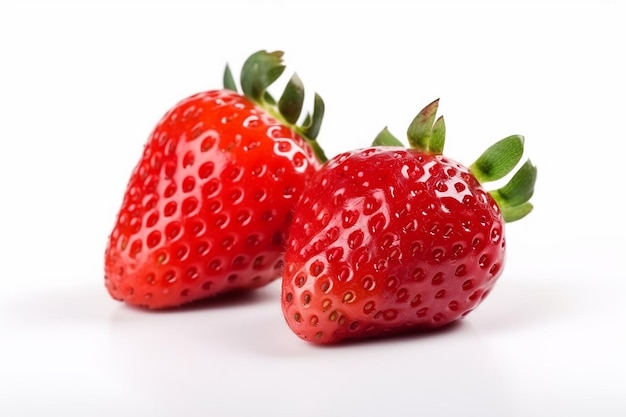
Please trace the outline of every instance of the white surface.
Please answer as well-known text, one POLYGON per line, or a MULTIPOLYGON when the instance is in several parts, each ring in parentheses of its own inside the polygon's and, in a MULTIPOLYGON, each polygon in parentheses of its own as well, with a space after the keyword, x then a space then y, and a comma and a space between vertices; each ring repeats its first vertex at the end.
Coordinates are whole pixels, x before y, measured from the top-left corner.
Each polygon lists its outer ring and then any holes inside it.
POLYGON ((625 416, 626 336, 623 198, 623 158, 626 67, 623 60, 624 9, 619 2, 404 2, 387 0, 375 2, 71 2, 1 2, 0 7, 0 187, 0 415, 5 416, 409 416, 625 416), (321 349, 299 340, 286 326, 280 311, 278 282, 249 296, 167 313, 146 313, 110 300, 103 286, 103 251, 129 175, 154 124, 173 103, 194 92, 219 87, 225 61, 237 70, 250 52, 261 49, 284 49, 288 70, 298 72, 309 91, 319 91, 327 102, 327 115, 320 140, 330 154, 367 144, 385 124, 400 136, 417 111, 437 96, 448 126, 447 155, 469 164, 490 143, 513 132, 525 134, 528 154, 540 169, 533 214, 507 228, 509 258, 504 274, 488 300, 462 323, 446 332, 321 349))

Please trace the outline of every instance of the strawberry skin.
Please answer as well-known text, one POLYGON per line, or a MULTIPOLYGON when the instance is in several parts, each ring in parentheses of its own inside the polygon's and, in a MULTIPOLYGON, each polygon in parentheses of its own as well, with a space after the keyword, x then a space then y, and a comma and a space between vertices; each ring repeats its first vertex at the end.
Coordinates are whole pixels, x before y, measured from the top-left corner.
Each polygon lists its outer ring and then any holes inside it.
POLYGON ((324 343, 355 337, 373 336, 415 328, 438 327, 461 318, 476 307, 488 294, 502 271, 505 255, 504 222, 496 203, 463 166, 447 158, 391 147, 377 147, 340 155, 313 178, 309 188, 314 194, 306 193, 297 207, 285 260, 287 265, 283 289, 283 309, 287 322, 294 332, 304 339, 324 343))
MULTIPOLYGON (((486 191, 470 169, 434 150, 407 149, 395 146, 377 146, 345 153, 332 158, 312 177, 295 209, 295 217, 290 227, 282 286, 282 310, 287 323, 294 333, 305 340, 321 344, 441 327, 464 317, 486 299, 502 272, 505 260, 505 218, 496 200, 486 191)), ((432 129, 436 141, 439 123, 432 129)))
POLYGON ((117 219, 107 245, 105 257, 105 285, 112 297, 132 305, 153 309, 172 307, 227 292, 257 288, 279 277, 282 268, 287 229, 294 205, 308 178, 321 166, 311 147, 301 136, 248 98, 234 91, 224 89, 200 93, 184 99, 169 111, 157 125, 144 148, 143 156, 131 175, 117 219))

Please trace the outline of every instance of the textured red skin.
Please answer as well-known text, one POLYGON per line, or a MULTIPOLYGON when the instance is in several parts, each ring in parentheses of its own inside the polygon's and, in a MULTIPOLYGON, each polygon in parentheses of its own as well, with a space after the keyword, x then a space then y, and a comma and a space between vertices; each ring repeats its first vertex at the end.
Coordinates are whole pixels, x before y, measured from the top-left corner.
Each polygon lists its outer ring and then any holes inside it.
POLYGON ((414 330, 440 327, 463 317, 478 306, 489 293, 502 271, 505 257, 504 222, 496 203, 464 166, 441 155, 431 155, 394 147, 378 147, 338 155, 314 175, 296 207, 294 220, 290 228, 282 288, 282 309, 288 325, 300 338, 317 343, 332 343, 347 339, 371 337, 414 330))
POLYGON ((180 102, 163 117, 148 140, 141 159, 131 175, 120 211, 106 249, 105 260, 105 285, 112 297, 133 305, 156 309, 176 306, 222 293, 260 287, 279 277, 282 268, 287 229, 293 208, 307 180, 320 166, 309 145, 289 128, 284 126, 246 98, 227 90, 215 90, 194 95, 180 102))

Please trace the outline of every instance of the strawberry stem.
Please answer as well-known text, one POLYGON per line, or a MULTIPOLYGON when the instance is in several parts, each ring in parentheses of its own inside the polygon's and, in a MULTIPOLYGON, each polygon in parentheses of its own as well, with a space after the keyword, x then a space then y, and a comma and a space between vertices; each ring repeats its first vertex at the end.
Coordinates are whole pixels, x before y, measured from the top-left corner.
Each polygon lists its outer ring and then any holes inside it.
MULTIPOLYGON (((308 113, 301 125, 296 124, 301 115, 304 99, 304 87, 299 77, 294 73, 277 102, 267 90, 283 73, 285 69, 282 59, 283 55, 282 51, 269 52, 262 50, 253 54, 244 62, 240 76, 240 83, 243 94, 265 110, 272 116, 301 136, 311 147, 320 162, 326 162, 327 158, 322 148, 316 140, 320 130, 324 114, 325 106, 321 97, 316 93, 314 97, 314 106, 312 115, 308 113)), ((228 64, 225 69, 223 78, 224 88, 234 91, 238 91, 234 78, 228 64)))

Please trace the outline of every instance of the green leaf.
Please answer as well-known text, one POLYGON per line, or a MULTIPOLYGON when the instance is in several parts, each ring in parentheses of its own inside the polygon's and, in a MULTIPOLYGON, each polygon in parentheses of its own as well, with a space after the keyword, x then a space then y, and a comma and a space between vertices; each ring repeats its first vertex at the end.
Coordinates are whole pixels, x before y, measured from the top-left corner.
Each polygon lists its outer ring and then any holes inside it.
POLYGON ((524 137, 520 135, 511 135, 497 142, 486 150, 469 168, 472 173, 480 183, 495 181, 504 177, 515 168, 523 155, 524 147, 524 137))
POLYGON ((398 139, 389 131, 386 126, 377 136, 373 142, 371 146, 391 146, 404 147, 403 143, 398 139))
POLYGON ((265 103, 271 106, 274 106, 276 103, 276 101, 270 93, 266 91, 263 96, 263 101, 264 99, 265 103))
POLYGON ((237 92, 237 86, 235 82, 231 71, 228 65, 226 65, 223 77, 223 85, 225 89, 231 90, 237 92))
POLYGON ((441 117, 435 122, 439 99, 437 99, 421 110, 411 123, 407 131, 407 134, 410 146, 414 149, 429 153, 442 154, 445 142, 445 123, 441 117))
MULTIPOLYGON (((254 53, 244 62, 240 76, 240 84, 244 94, 277 120, 297 133, 311 146, 318 160, 322 163, 328 161, 323 150, 316 140, 320 130, 325 110, 324 102, 319 95, 315 93, 313 113, 307 114, 302 125, 296 124, 301 115, 304 98, 304 88, 298 76, 294 74, 277 101, 267 89, 283 74, 285 67, 282 61, 283 51, 269 52, 262 50, 254 53)), ((224 83, 227 88, 236 88, 235 82, 227 65, 224 76, 224 83)))
POLYGON ((314 140, 316 139, 319 133, 325 110, 325 105, 320 95, 316 93, 314 99, 314 107, 312 116, 309 119, 309 123, 303 126, 304 129, 303 132, 309 139, 314 140))
POLYGON ((295 73, 289 81, 285 88, 285 89, 278 102, 278 109, 287 122, 294 124, 296 123, 302 111, 305 93, 303 84, 300 78, 295 73))
POLYGON ((521 219, 527 215, 533 210, 533 206, 529 201, 523 204, 515 207, 506 207, 501 210, 503 218, 507 224, 521 219))
POLYGON ((532 206, 529 201, 533 194, 537 176, 537 168, 528 159, 513 176, 506 185, 496 190, 490 191, 490 193, 502 211, 504 219, 508 222, 520 219, 532 210, 532 206))
POLYGON ((529 159, 515 174, 506 185, 497 190, 500 197, 509 206, 516 206, 529 201, 533 194, 537 175, 537 169, 529 159))
POLYGON ((263 50, 253 54, 245 61, 241 71, 240 80, 241 86, 244 94, 256 102, 260 102, 263 100, 266 90, 273 82, 277 80, 284 71, 285 67, 282 63, 283 51, 268 52, 263 50))
POLYGON ((312 148, 318 160, 323 163, 328 160, 322 148, 319 144, 316 139, 319 133, 324 114, 325 108, 324 102, 320 95, 316 93, 314 97, 314 105, 313 114, 307 114, 305 118, 302 126, 296 126, 294 127, 297 132, 304 137, 307 142, 312 148))
POLYGON ((433 125, 431 133, 430 141, 429 145, 430 149, 438 153, 442 152, 444 147, 445 141, 446 129, 445 122, 443 116, 440 116, 433 125))

